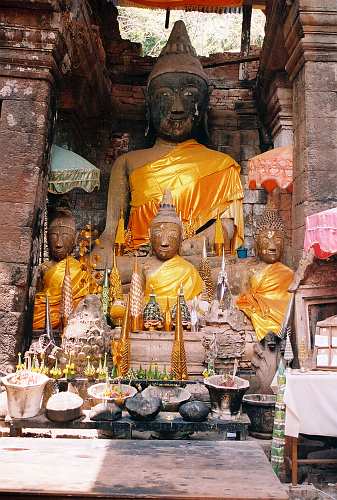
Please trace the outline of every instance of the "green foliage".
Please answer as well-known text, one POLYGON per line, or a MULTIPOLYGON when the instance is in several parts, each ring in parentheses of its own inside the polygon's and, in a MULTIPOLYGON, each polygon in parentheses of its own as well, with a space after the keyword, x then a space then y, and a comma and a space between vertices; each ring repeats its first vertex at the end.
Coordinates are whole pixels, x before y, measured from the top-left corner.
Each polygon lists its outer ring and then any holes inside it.
MULTIPOLYGON (((171 11, 169 29, 165 31, 165 10, 156 10, 125 7, 119 9, 119 24, 122 38, 143 44, 143 55, 158 56, 168 37, 175 21, 181 18, 185 23, 192 43, 199 55, 204 56, 214 53, 221 53, 227 51, 240 51, 242 14, 209 14, 198 12, 171 11)), ((253 10, 251 36, 251 45, 262 46, 264 32, 265 16, 260 10, 253 10)))

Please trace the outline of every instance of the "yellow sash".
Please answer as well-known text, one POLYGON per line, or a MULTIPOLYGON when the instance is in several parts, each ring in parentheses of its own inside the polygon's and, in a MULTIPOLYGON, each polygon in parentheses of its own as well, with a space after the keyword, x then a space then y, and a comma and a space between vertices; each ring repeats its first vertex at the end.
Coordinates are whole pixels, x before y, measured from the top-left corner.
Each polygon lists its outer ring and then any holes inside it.
MULTIPOLYGON (((38 292, 35 297, 34 310, 33 329, 43 329, 45 326, 45 313, 46 293, 48 293, 52 327, 56 328, 60 326, 60 307, 63 281, 65 273, 66 259, 63 260, 53 265, 45 272, 43 280, 44 288, 43 292, 38 292)), ((75 258, 69 257, 70 272, 72 284, 73 302, 75 308, 81 299, 90 293, 95 293, 99 290, 90 274, 87 270, 82 270, 81 265, 75 258)))
POLYGON ((249 293, 240 295, 237 300, 236 305, 241 310, 250 318, 254 327, 258 340, 262 340, 268 332, 279 333, 290 298, 290 294, 288 289, 293 279, 293 271, 282 263, 278 262, 269 265, 260 273, 258 273, 251 278, 251 286, 249 293))
POLYGON ((233 243, 233 251, 242 244, 244 236, 243 212, 242 207, 243 191, 240 178, 240 167, 230 156, 207 148, 199 144, 194 140, 188 140, 178 145, 169 153, 158 160, 138 168, 130 174, 131 200, 131 208, 129 224, 133 237, 134 245, 138 246, 148 241, 148 230, 151 222, 157 211, 165 189, 169 189, 171 191, 177 212, 181 214, 184 221, 188 221, 191 217, 198 229, 212 219, 228 210, 228 216, 233 217, 236 230, 233 243))
POLYGON ((201 293, 203 289, 203 282, 196 268, 190 263, 178 255, 164 262, 154 273, 147 277, 146 282, 145 296, 147 301, 151 290, 151 286, 152 284, 158 302, 162 310, 165 310, 167 298, 169 298, 170 307, 172 307, 176 302, 181 283, 183 286, 185 299, 190 300, 201 293))

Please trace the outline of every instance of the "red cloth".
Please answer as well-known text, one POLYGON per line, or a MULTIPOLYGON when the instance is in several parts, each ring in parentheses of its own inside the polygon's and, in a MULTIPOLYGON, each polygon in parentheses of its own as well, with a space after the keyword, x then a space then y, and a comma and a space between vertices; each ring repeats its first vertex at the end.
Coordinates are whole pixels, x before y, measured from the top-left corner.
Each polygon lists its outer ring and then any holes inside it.
POLYGON ((337 207, 319 213, 306 217, 306 228, 304 246, 304 250, 307 251, 311 248, 313 248, 316 257, 322 259, 326 259, 332 255, 337 253, 337 207))

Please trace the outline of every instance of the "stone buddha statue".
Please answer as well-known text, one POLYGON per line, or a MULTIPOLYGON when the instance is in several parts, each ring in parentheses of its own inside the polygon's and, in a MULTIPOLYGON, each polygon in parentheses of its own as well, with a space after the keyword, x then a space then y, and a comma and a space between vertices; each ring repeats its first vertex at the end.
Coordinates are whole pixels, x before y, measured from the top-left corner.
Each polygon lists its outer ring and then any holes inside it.
POLYGON ((43 329, 45 325, 46 294, 48 294, 52 327, 57 328, 61 326, 60 309, 63 282, 65 274, 67 257, 71 277, 73 301, 74 307, 87 295, 91 293, 98 293, 98 288, 96 282, 88 270, 82 269, 82 265, 71 255, 74 249, 76 240, 76 233, 75 220, 70 211, 63 209, 58 209, 48 228, 48 242, 51 259, 40 266, 37 288, 38 290, 35 297, 33 325, 33 330, 43 329))
POLYGON ((158 303, 164 311, 168 300, 171 308, 175 303, 182 284, 186 300, 190 300, 199 295, 203 289, 203 282, 196 268, 189 262, 180 256, 179 252, 182 240, 182 225, 174 207, 171 195, 169 191, 165 191, 163 198, 156 216, 152 219, 150 227, 150 238, 152 251, 152 255, 148 256, 143 263, 143 273, 145 281, 145 294, 147 301, 152 290, 155 293, 158 303))
POLYGON ((197 233, 210 229, 218 214, 225 220, 231 220, 233 232, 232 247, 233 252, 243 241, 243 213, 242 209, 243 191, 240 178, 240 166, 230 156, 207 148, 195 140, 205 132, 206 114, 209 97, 208 78, 192 46, 183 21, 177 21, 168 40, 150 74, 146 91, 146 99, 148 130, 157 137, 151 148, 128 152, 116 160, 111 171, 108 197, 106 227, 100 238, 100 244, 94 251, 101 256, 101 262, 111 262, 116 229, 121 209, 129 215, 128 228, 131 232, 133 249, 149 243, 149 227, 156 214, 165 189, 171 190, 175 207, 183 223, 192 221, 197 233))
POLYGON ((255 233, 256 254, 258 258, 256 264, 249 269, 247 282, 243 293, 238 296, 236 303, 237 307, 249 317, 253 325, 258 340, 264 339, 268 333, 279 334, 291 295, 288 290, 294 274, 292 270, 280 262, 284 247, 285 231, 283 222, 274 206, 268 204, 258 221, 255 233))

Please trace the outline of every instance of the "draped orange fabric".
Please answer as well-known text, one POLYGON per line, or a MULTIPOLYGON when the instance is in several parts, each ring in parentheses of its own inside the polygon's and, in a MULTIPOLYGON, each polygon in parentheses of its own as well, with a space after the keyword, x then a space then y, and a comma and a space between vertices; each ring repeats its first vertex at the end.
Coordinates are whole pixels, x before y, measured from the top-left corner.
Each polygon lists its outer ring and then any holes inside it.
POLYGON ((156 214, 165 189, 170 189, 176 209, 181 215, 183 221, 193 220, 196 228, 200 228, 211 219, 215 219, 218 213, 222 214, 228 210, 228 217, 234 218, 235 232, 233 240, 233 251, 242 244, 244 236, 243 210, 242 206, 243 192, 240 177, 240 166, 228 155, 206 148, 194 140, 188 140, 178 145, 169 153, 158 160, 138 168, 130 174, 131 200, 131 209, 129 221, 129 227, 132 233, 134 245, 138 246, 148 241, 149 227, 152 220, 156 214))
POLYGON ((162 309, 165 310, 166 302, 169 298, 169 303, 171 308, 176 302, 181 284, 183 286, 184 294, 186 300, 191 300, 202 292, 203 288, 203 282, 196 268, 189 262, 177 255, 166 261, 153 273, 147 277, 146 282, 145 297, 147 302, 152 289, 156 295, 157 301, 162 309))
MULTIPOLYGON (((66 259, 52 265, 45 273, 43 279, 44 291, 36 293, 34 308, 33 329, 43 329, 45 326, 45 315, 46 293, 48 293, 51 320, 53 329, 59 327, 61 322, 60 315, 60 307, 63 281, 65 273, 66 259)), ((82 269, 81 265, 74 257, 69 257, 70 272, 72 284, 73 302, 75 308, 84 297, 90 293, 98 293, 98 288, 94 280, 89 272, 82 269)))
POLYGON ((290 294, 288 289, 293 279, 293 271, 282 263, 278 262, 269 265, 260 273, 253 275, 250 282, 251 287, 248 293, 239 295, 236 303, 237 307, 245 313, 250 319, 254 327, 258 340, 262 340, 269 332, 279 333, 290 298, 290 294))

